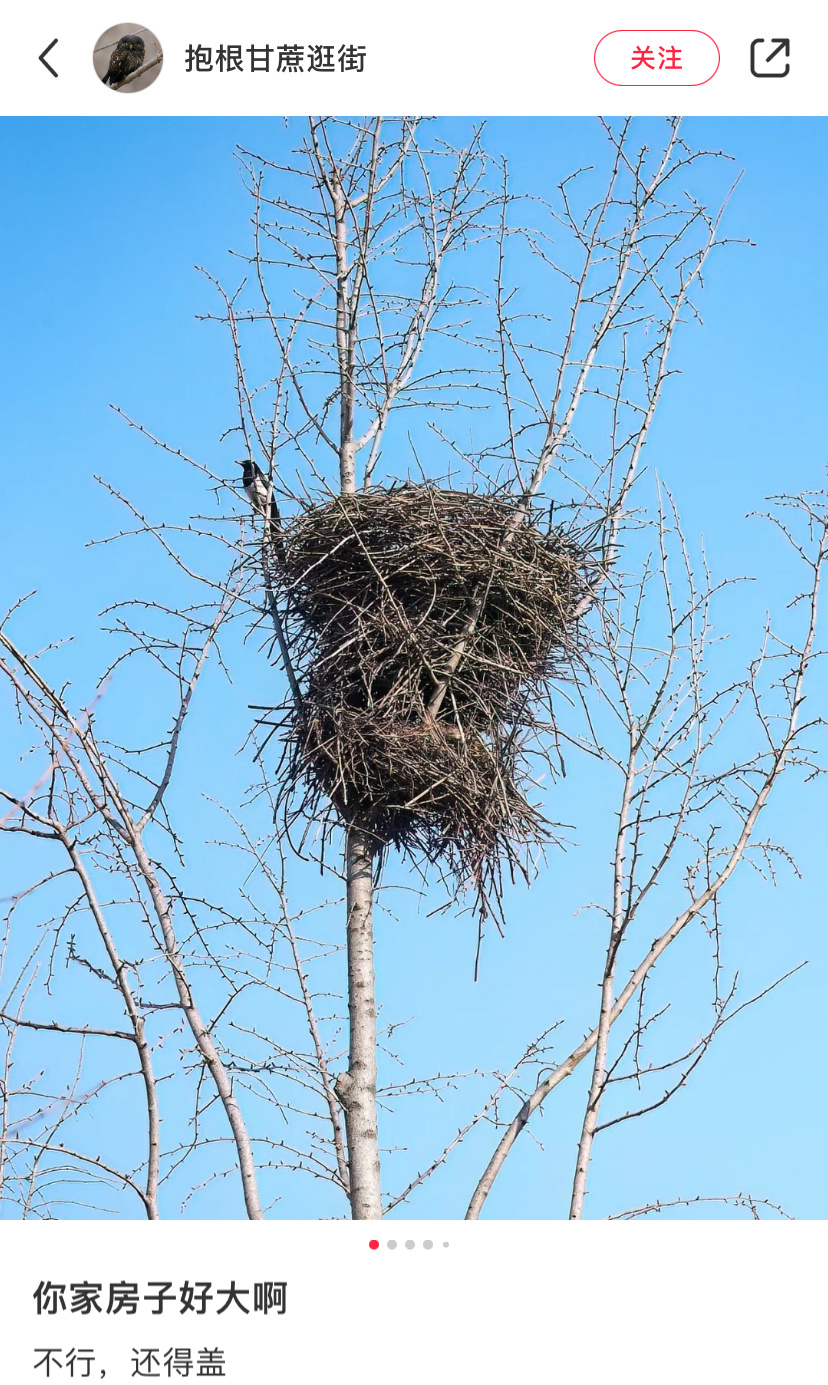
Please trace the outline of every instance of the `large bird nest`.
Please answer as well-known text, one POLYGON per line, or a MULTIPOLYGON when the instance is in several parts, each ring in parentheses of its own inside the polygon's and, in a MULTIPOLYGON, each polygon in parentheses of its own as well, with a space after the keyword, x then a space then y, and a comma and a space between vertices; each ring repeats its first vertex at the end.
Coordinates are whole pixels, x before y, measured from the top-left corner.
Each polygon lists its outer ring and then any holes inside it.
POLYGON ((551 680, 570 671, 578 640, 575 612, 588 584, 585 546, 563 527, 548 524, 544 533, 530 512, 503 543, 517 509, 514 501, 420 485, 358 492, 308 506, 281 531, 278 577, 287 643, 302 692, 301 704, 288 712, 286 799, 304 814, 319 816, 323 801, 333 805, 340 820, 367 828, 380 846, 391 844, 443 862, 462 884, 474 883, 482 901, 499 883, 504 863, 511 869, 548 836, 545 822, 527 794, 531 784, 523 746, 551 680), (436 715, 428 707, 460 646, 463 650, 436 715))

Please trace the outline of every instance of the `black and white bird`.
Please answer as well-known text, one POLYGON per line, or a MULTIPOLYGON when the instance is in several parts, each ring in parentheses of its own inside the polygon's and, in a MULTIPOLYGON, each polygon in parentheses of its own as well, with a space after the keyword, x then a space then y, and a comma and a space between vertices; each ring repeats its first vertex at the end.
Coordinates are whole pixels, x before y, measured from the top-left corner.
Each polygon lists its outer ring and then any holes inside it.
POLYGON ((252 508, 268 520, 269 538, 280 558, 284 558, 284 549, 281 531, 281 515, 267 478, 254 460, 250 457, 238 461, 242 468, 242 482, 244 490, 252 508))

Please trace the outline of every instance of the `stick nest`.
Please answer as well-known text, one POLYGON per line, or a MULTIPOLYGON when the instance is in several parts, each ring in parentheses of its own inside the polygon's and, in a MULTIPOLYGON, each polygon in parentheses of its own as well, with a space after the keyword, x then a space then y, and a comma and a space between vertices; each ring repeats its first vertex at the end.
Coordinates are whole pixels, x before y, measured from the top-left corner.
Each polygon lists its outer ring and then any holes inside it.
POLYGON ((366 827, 381 845, 392 844, 443 863, 462 885, 475 884, 481 901, 500 885, 503 865, 523 864, 528 849, 548 839, 547 824, 526 795, 531 783, 523 747, 551 680, 569 673, 578 642, 575 612, 587 589, 586 548, 561 526, 541 533, 534 514, 524 517, 504 545, 509 526, 518 516, 514 501, 422 485, 363 491, 309 506, 282 530, 277 578, 293 665, 302 688, 302 708, 290 710, 287 725, 287 799, 301 812, 318 818, 325 800, 334 805, 340 820, 366 827), (464 649, 437 711, 428 707, 460 648, 464 649))

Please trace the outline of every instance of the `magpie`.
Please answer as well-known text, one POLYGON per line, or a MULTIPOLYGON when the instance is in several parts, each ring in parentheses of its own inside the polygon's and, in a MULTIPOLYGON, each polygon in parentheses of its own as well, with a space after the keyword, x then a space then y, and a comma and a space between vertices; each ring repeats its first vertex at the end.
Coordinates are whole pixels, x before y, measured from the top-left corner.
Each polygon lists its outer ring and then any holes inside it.
POLYGON ((254 460, 248 457, 237 463, 243 467, 242 480, 243 488, 253 509, 268 519, 269 537, 279 557, 284 559, 284 547, 281 532, 281 515, 267 478, 254 460))

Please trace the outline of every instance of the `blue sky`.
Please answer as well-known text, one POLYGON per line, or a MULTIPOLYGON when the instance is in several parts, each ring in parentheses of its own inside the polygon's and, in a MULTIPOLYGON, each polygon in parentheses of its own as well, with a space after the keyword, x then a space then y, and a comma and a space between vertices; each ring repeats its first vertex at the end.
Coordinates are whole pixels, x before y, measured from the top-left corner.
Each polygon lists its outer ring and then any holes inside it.
MULTIPOLYGON (((108 407, 115 402, 159 436, 220 468, 219 436, 233 416, 231 361, 216 327, 195 321, 213 302, 196 265, 226 273, 228 247, 244 244, 249 212, 232 152, 238 143, 267 153, 287 147, 281 120, 131 119, 5 120, 0 126, 3 207, 0 240, 5 324, 1 369, 4 524, 1 606, 36 587, 39 593, 14 628, 29 648, 71 634, 78 638, 63 654, 80 706, 111 653, 96 620, 101 606, 135 591, 162 590, 168 579, 146 547, 87 548, 120 524, 115 507, 93 478, 100 473, 154 515, 199 507, 198 479, 130 433, 108 407)), ((823 406, 828 280, 823 244, 826 221, 828 128, 823 120, 688 120, 685 133, 696 145, 726 150, 745 173, 728 212, 726 231, 756 247, 733 246, 711 263, 703 305, 704 327, 685 330, 675 352, 681 375, 672 381, 647 450, 647 465, 669 482, 693 545, 703 536, 714 572, 757 575, 726 607, 736 647, 753 648, 765 610, 788 600, 790 572, 757 524, 744 519, 772 493, 820 487, 828 454, 823 406)), ((726 894, 729 959, 741 969, 747 994, 807 957, 809 968, 727 1029, 688 1086, 659 1113, 603 1136, 596 1153, 587 1215, 602 1216, 658 1198, 752 1191, 800 1217, 824 1217, 825 1104, 818 1099, 826 976, 824 790, 820 782, 803 792, 792 780, 771 811, 769 825, 796 853, 803 878, 784 874, 775 892, 747 873, 726 894)), ((402 891, 378 929, 378 975, 384 1017, 412 1020, 401 1040, 415 1072, 507 1066, 539 1029, 566 1015, 574 1043, 597 1005, 593 960, 599 939, 589 915, 575 915, 606 868, 609 843, 594 801, 607 787, 587 770, 561 801, 578 830, 564 861, 555 856, 531 892, 513 891, 506 938, 490 940, 480 981, 472 982, 474 931, 468 918, 423 916, 402 891)), ((273 701, 273 671, 255 649, 237 649, 232 686, 211 673, 188 734, 174 801, 187 820, 188 850, 206 891, 232 888, 234 867, 202 844, 219 833, 203 791, 238 802, 250 775, 240 748, 250 719, 248 704, 273 701)), ((584 1089, 576 1078, 561 1088, 538 1127, 540 1146, 523 1140, 489 1202, 488 1216, 564 1216, 584 1089)), ((487 143, 509 157, 515 185, 538 191, 596 155, 597 137, 592 121, 493 120, 487 143)), ((460 1216, 492 1138, 481 1132, 411 1205, 410 1215, 460 1216)), ((393 1136, 425 1153, 450 1139, 462 1117, 451 1101, 407 1108, 393 1136)), ((342 1214, 333 1204, 315 1204, 316 1188, 281 1179, 277 1216, 342 1214)), ((139 727, 152 724, 151 685, 118 685, 118 715, 139 727)), ((194 1215, 238 1216, 237 1192, 222 1184, 204 1190, 194 1215)), ((13 894, 32 865, 25 852, 4 851, 0 895, 13 894)), ((690 944, 672 974, 692 1009, 697 960, 690 944)), ((322 895, 310 872, 298 872, 295 898, 303 905, 322 895)), ((389 883, 405 885, 404 873, 394 868, 389 883)))

